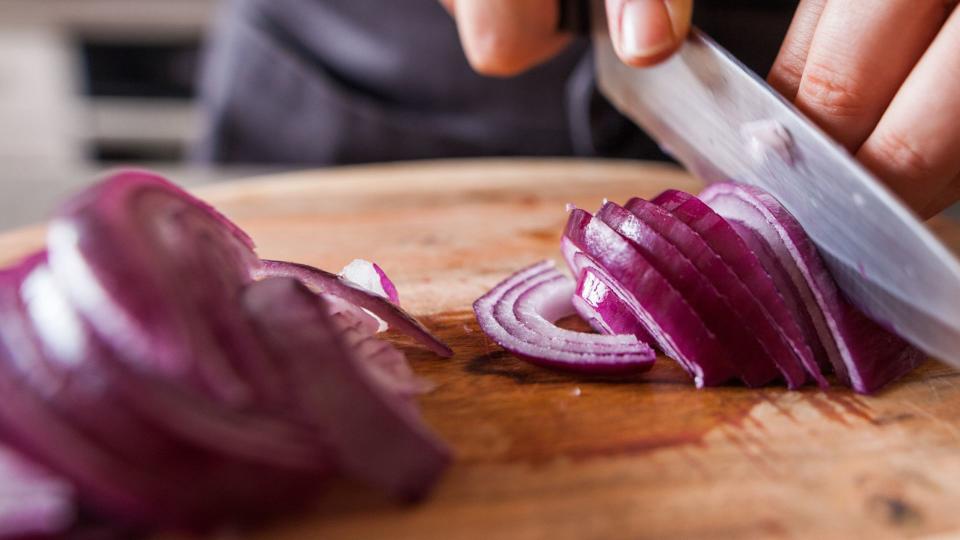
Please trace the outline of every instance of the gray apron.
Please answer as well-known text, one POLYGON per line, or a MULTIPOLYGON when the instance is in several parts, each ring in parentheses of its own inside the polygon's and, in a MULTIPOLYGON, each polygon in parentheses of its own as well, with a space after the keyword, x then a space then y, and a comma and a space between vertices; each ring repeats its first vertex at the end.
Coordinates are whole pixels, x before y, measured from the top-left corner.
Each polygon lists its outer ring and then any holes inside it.
MULTIPOLYGON (((580 38, 556 58, 519 76, 503 79, 479 76, 471 70, 460 47, 455 24, 436 0, 233 0, 226 3, 208 46, 201 88, 207 130, 195 155, 203 161, 324 165, 445 157, 506 156, 590 156, 662 158, 655 145, 607 104, 595 89, 588 41, 580 38)), ((755 2, 764 6, 760 11, 747 2, 701 2, 697 4, 698 23, 757 69, 765 70, 773 58, 786 27, 793 2, 755 2)))

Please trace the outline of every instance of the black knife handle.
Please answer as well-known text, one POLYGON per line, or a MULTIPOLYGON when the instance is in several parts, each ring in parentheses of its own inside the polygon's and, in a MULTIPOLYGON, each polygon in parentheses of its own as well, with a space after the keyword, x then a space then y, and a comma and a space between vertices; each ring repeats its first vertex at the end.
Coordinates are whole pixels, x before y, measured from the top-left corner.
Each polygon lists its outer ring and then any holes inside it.
POLYGON ((584 36, 590 35, 590 5, 589 0, 558 0, 559 15, 558 24, 558 30, 584 36))

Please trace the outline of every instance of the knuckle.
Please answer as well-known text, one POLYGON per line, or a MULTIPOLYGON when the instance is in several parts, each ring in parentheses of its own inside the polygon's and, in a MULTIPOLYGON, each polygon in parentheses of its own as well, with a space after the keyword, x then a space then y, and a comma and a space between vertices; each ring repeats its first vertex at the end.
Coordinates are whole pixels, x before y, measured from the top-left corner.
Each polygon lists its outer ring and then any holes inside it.
POLYGON ((870 142, 870 150, 878 160, 884 162, 900 178, 923 179, 929 178, 936 174, 936 167, 930 160, 909 137, 899 133, 888 131, 878 135, 870 142))
POLYGON ((864 100, 859 80, 849 74, 824 64, 813 63, 807 65, 803 73, 799 92, 798 99, 807 109, 811 108, 833 116, 846 117, 853 117, 861 115, 864 111, 864 100))
MULTIPOLYGON (((797 58, 792 53, 779 58, 769 73, 768 78, 772 85, 782 92, 789 89, 794 94, 802 79, 804 66, 803 59, 797 58)), ((792 98, 793 94, 788 97, 792 98)))

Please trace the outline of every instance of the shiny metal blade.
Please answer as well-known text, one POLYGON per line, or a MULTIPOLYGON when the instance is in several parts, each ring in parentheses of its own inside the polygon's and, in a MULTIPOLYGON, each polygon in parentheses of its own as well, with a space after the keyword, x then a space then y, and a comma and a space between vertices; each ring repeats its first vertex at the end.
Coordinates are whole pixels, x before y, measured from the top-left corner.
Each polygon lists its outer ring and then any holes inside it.
POLYGON ((775 195, 800 222, 820 249, 842 290, 861 309, 926 352, 960 367, 960 263, 907 208, 845 151, 760 79, 702 33, 695 31, 678 54, 666 62, 653 68, 637 69, 626 66, 615 56, 607 30, 602 1, 593 1, 593 38, 600 89, 621 111, 637 123, 692 172, 708 182, 730 180, 756 185, 775 195))

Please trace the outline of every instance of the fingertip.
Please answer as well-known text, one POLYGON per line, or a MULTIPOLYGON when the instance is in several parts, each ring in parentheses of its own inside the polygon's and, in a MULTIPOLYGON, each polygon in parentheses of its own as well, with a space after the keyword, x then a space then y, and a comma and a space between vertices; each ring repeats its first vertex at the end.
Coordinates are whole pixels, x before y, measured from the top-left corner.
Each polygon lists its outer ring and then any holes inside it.
POLYGON ((692 14, 692 0, 627 0, 620 2, 611 2, 618 11, 612 11, 611 24, 611 33, 618 54, 626 64, 636 67, 647 67, 660 63, 668 58, 680 47, 690 28, 690 18, 692 14))
POLYGON ((674 46, 659 53, 649 56, 639 56, 631 57, 621 55, 621 60, 626 64, 632 67, 641 68, 651 67, 661 63, 671 57, 676 51, 678 47, 674 46))

